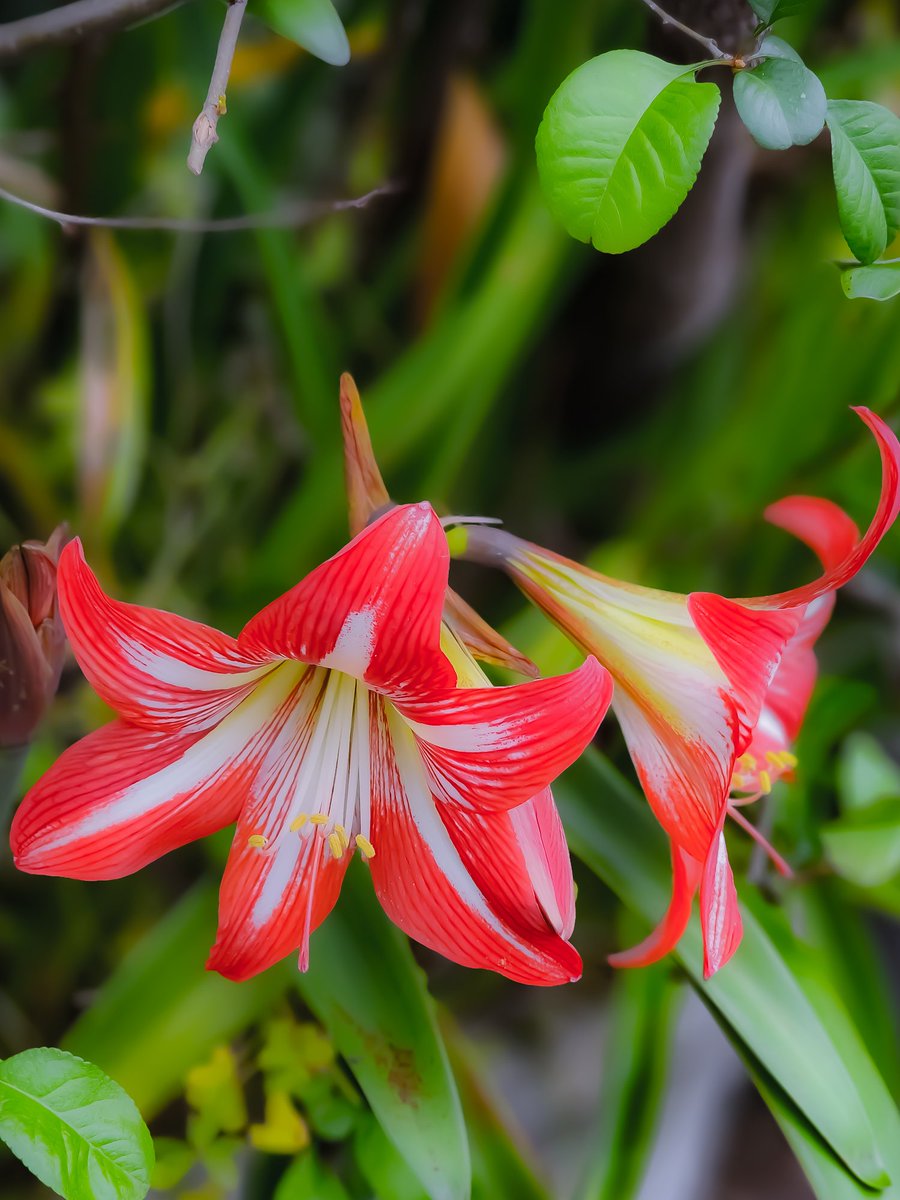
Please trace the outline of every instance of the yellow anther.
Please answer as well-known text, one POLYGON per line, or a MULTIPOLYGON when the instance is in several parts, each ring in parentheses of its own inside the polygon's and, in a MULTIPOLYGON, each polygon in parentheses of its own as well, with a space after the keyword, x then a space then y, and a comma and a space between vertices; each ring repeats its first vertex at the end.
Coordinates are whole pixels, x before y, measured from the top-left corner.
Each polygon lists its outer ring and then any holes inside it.
POLYGON ((771 775, 766 771, 764 770, 759 772, 759 783, 760 789, 763 794, 767 794, 771 792, 772 786, 771 775))
POLYGON ((349 844, 349 839, 345 828, 339 824, 334 825, 334 831, 340 839, 341 844, 344 849, 348 848, 349 844))
POLYGON ((781 767, 781 756, 780 752, 770 751, 766 751, 765 756, 766 761, 770 766, 781 767))
POLYGON ((785 769, 793 769, 797 767, 799 761, 796 755, 786 750, 781 752, 780 756, 781 764, 785 769))
POLYGON ((737 763, 744 771, 751 772, 755 771, 757 764, 757 759, 752 753, 744 753, 738 758, 737 763))
POLYGON ((301 829, 306 822, 308 818, 307 814, 301 813, 292 821, 289 827, 291 832, 296 832, 301 829))
POLYGON ((355 843, 362 853, 368 860, 375 856, 375 850, 371 842, 361 834, 355 836, 355 843))
POLYGON ((342 857, 344 850, 341 840, 337 833, 332 832, 328 837, 328 844, 335 859, 339 859, 342 857))
POLYGON ((250 835, 247 842, 248 846, 255 848, 263 848, 268 844, 268 839, 265 835, 259 834, 250 835))
POLYGON ((311 815, 309 819, 312 824, 319 826, 327 824, 330 819, 327 814, 320 813, 316 813, 311 815))

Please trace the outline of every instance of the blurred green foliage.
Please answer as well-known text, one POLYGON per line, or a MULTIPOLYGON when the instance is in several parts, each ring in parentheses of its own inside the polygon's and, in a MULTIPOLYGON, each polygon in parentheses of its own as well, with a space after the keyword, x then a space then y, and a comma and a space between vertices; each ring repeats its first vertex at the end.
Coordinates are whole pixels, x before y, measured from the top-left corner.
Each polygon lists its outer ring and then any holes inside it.
MULTIPOLYGON (((635 0, 491 2, 352 0, 338 6, 350 37, 351 64, 337 71, 269 33, 249 12, 216 145, 199 180, 184 168, 190 124, 204 99, 223 10, 198 0, 136 28, 4 63, 0 77, 0 186, 69 212, 213 218, 398 185, 396 194, 297 228, 222 234, 70 232, 10 205, 0 204, 0 547, 69 520, 110 592, 232 630, 343 542, 346 533, 337 412, 338 372, 355 372, 385 476, 397 499, 428 498, 445 511, 497 514, 515 530, 644 584, 750 595, 789 586, 814 572, 809 555, 760 521, 766 503, 792 490, 827 494, 865 523, 879 489, 872 445, 847 406, 864 402, 895 422, 900 409, 900 303, 847 302, 831 261, 848 256, 838 233, 827 143, 762 163, 724 109, 699 183, 674 221, 652 244, 615 262, 572 242, 543 206, 532 144, 544 104, 569 70, 606 49, 661 45, 635 0)), ((0 861, 0 1054, 57 1042, 101 1065, 134 1096, 160 1142, 159 1183, 181 1196, 302 1197, 420 1197, 432 1151, 456 1162, 446 1195, 464 1195, 466 1125, 476 1197, 547 1195, 538 1175, 593 1180, 594 1195, 637 1185, 652 1136, 652 1111, 633 1154, 591 1170, 595 1117, 586 1113, 580 1163, 531 1165, 480 1078, 481 1060, 455 1029, 441 1033, 413 955, 354 887, 312 943, 313 973, 298 981, 293 963, 240 986, 203 972, 204 951, 213 938, 220 843, 174 854, 133 878, 95 885, 20 876, 0 861), (438 1123, 417 1137, 376 1052, 362 1066, 335 997, 356 988, 396 990, 429 1070, 438 1123), (203 1067, 229 1062, 231 1109, 215 1114, 200 1100, 203 1067), (388 978, 352 943, 357 918, 397 964, 388 978), (269 1152, 276 1130, 297 1138, 300 1120, 313 1143, 297 1157, 269 1152)), ((696 932, 684 939, 684 968, 732 1039, 822 1197, 859 1197, 885 1166, 898 1187, 896 1000, 885 977, 897 927, 869 916, 900 917, 896 794, 860 792, 852 731, 863 725, 882 753, 900 749, 900 545, 895 532, 842 599, 820 649, 824 677, 800 745, 797 781, 774 795, 775 838, 799 871, 794 885, 748 885, 748 946, 711 986, 697 982, 696 932), (852 846, 874 828, 882 857, 858 860, 852 846)), ((668 870, 650 815, 615 769, 598 758, 582 765, 559 790, 574 849, 586 864, 576 940, 588 970, 573 992, 605 1005, 611 975, 602 965, 623 905, 647 922, 663 908, 668 870)), ((888 0, 816 6, 791 34, 831 91, 899 107, 900 19, 888 0)), ((549 999, 423 956, 434 990, 461 1019, 487 1014, 526 1060, 530 1049, 504 1022, 513 1003, 538 1011, 549 999)), ((548 671, 571 664, 571 650, 499 580, 460 570, 459 587, 548 671)), ((26 784, 106 714, 73 667, 26 768, 26 784)), ((602 1130, 622 1128, 623 1113, 663 1085, 666 1043, 649 1042, 635 1060, 609 1057, 602 1130)), ((2 1160, 4 1200, 37 1200, 39 1186, 2 1160)), ((628 1019, 639 1028, 662 983, 635 983, 628 1019)), ((631 772, 613 725, 603 727, 600 745, 627 778, 631 772)), ((752 856, 737 834, 730 839, 741 876, 752 856)))

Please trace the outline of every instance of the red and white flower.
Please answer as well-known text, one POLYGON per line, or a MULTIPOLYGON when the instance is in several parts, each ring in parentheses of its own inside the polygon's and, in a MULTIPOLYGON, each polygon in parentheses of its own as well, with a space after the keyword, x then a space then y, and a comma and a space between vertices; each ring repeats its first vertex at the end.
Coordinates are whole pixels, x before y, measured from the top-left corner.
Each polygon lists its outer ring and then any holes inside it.
POLYGON ((570 675, 503 688, 462 687, 439 642, 449 559, 444 530, 428 504, 395 507, 359 534, 349 545, 250 621, 237 639, 168 613, 117 602, 104 594, 75 541, 62 553, 58 576, 60 611, 76 657, 93 687, 119 718, 71 747, 27 795, 14 820, 11 841, 17 865, 26 872, 105 880, 135 871, 164 853, 236 821, 237 827, 221 890, 219 931, 208 965, 233 979, 245 979, 299 948, 301 968, 308 962, 309 936, 333 907, 354 846, 369 860, 376 891, 388 915, 410 935, 464 965, 489 968, 522 982, 553 985, 579 977, 581 960, 566 940, 569 915, 554 911, 553 886, 530 879, 516 807, 536 796, 585 748, 606 710, 612 690, 608 675, 592 658, 570 675))
POLYGON ((741 919, 723 831, 738 760, 776 719, 790 732, 804 712, 816 671, 811 647, 829 613, 834 591, 856 574, 895 519, 900 505, 900 443, 885 423, 866 408, 855 409, 874 434, 881 454, 883 474, 880 502, 866 535, 859 541, 842 522, 825 521, 815 506, 802 513, 799 501, 769 512, 772 519, 814 539, 826 562, 826 572, 815 582, 777 595, 738 601, 707 593, 679 595, 617 581, 497 529, 471 528, 465 557, 503 567, 531 599, 581 647, 601 660, 616 683, 612 702, 648 801, 671 840, 674 884, 671 904, 660 926, 641 945, 610 960, 618 965, 644 965, 661 957, 675 946, 688 922, 693 896, 699 888, 706 976, 713 974, 733 955, 741 938, 741 919))

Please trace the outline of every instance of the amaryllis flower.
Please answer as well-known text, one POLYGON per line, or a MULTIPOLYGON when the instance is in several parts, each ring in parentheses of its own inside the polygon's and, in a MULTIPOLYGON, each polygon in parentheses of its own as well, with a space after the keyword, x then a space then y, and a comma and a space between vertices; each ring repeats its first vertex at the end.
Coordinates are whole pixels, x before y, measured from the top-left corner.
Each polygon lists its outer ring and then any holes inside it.
POLYGON ((66 534, 65 527, 59 526, 46 543, 28 541, 9 550, 0 561, 0 747, 26 745, 43 717, 57 689, 65 653, 65 637, 57 609, 56 582, 57 562, 66 534))
POLYGON ((777 595, 738 601, 707 593, 678 595, 617 581, 496 529, 470 528, 466 557, 504 567, 526 594, 581 647, 598 658, 610 671, 615 681, 613 704, 648 801, 671 840, 674 884, 671 904, 660 926, 640 946, 610 959, 617 965, 643 965, 661 957, 675 946, 688 921, 693 896, 699 888, 706 976, 718 970, 733 954, 741 938, 741 919, 723 831, 736 761, 750 746, 786 646, 792 646, 786 674, 779 679, 770 714, 779 716, 779 693, 791 695, 792 715, 802 687, 811 686, 807 641, 822 613, 814 608, 858 571, 896 517, 900 504, 900 444, 885 423, 866 408, 855 410, 871 429, 879 445, 883 471, 881 499, 869 529, 859 542, 837 530, 828 568, 815 582, 777 595))
POLYGON ((353 850, 369 860, 375 889, 388 915, 413 937, 464 965, 487 967, 524 982, 552 985, 578 977, 579 955, 546 921, 539 928, 529 912, 495 900, 516 850, 503 822, 489 822, 542 791, 585 747, 605 712, 612 690, 606 674, 594 660, 566 676, 504 688, 458 689, 454 669, 440 648, 441 611, 447 584, 448 550, 442 527, 427 503, 394 508, 358 535, 349 545, 250 621, 237 639, 171 614, 116 602, 102 592, 76 541, 64 550, 59 567, 59 602, 68 637, 87 679, 120 717, 70 748, 27 795, 13 822, 12 845, 17 865, 26 871, 85 879, 118 878, 193 839, 238 822, 220 893, 219 931, 208 965, 233 979, 245 979, 299 948, 301 968, 307 964, 309 936, 332 909, 353 850))

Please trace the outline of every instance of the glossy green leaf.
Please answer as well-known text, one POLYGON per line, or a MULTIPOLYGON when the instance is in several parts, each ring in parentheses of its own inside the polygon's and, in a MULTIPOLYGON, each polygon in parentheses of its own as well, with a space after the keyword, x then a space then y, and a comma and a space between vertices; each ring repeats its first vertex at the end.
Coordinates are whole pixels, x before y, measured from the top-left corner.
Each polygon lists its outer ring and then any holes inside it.
POLYGON ((841 280, 845 294, 852 299, 863 298, 886 302, 900 294, 900 259, 883 261, 860 267, 852 267, 842 272, 841 280))
POLYGON ((342 22, 331 0, 254 0, 252 11, 276 33, 295 42, 329 64, 337 66, 345 65, 350 60, 350 47, 342 22))
POLYGON ((841 806, 844 811, 865 808, 882 800, 900 796, 900 766, 891 759, 877 740, 868 733, 857 731, 850 734, 843 742, 837 769, 837 789, 841 806))
POLYGON ((239 985, 205 970, 205 960, 216 929, 217 893, 212 883, 204 883, 185 896, 172 910, 125 958, 66 1037, 65 1047, 94 1061, 123 1083, 145 1114, 152 1115, 183 1090, 188 1070, 209 1058, 215 1046, 225 1043, 267 1011, 288 986, 288 970, 273 969, 239 985))
POLYGON ((900 118, 882 106, 870 102, 847 100, 832 100, 827 105, 827 121, 831 135, 833 171, 841 226, 846 241, 854 255, 863 263, 873 263, 882 253, 900 227, 900 118))
POLYGON ((774 48, 773 54, 751 69, 739 71, 734 78, 734 99, 740 118, 759 145, 772 150, 782 150, 794 145, 808 145, 821 131, 825 122, 827 102, 824 90, 818 78, 796 58, 785 55, 782 45, 774 48))
POLYGON ((602 1060, 602 1085, 598 1128, 585 1181, 577 1194, 580 1200, 629 1200, 638 1193, 652 1148, 665 1087, 678 990, 670 963, 664 962, 645 969, 619 972, 614 979, 610 1026, 607 1032, 602 1060))
POLYGON ((810 8, 810 0, 749 0, 750 6, 759 19, 761 23, 768 25, 784 17, 800 14, 810 8))
POLYGON ((824 827, 820 832, 827 856, 837 872, 851 882, 863 887, 875 886, 887 882, 900 872, 900 795, 851 812, 824 827))
POLYGON ((345 881, 339 905, 316 934, 311 948, 309 972, 297 976, 298 989, 348 1064, 381 1125, 432 1200, 466 1200, 470 1192, 471 1174, 469 1151, 460 1102, 421 969, 415 963, 407 939, 390 923, 373 897, 364 869, 355 864, 345 881))
POLYGON ((670 64, 638 51, 619 50, 598 56, 573 71, 553 95, 545 111, 536 139, 537 163, 548 206, 572 236, 607 253, 620 253, 634 248, 651 238, 674 215, 693 185, 714 127, 721 97, 715 84, 695 82, 694 68, 670 64))
POLYGON ((133 1101, 122 1088, 96 1066, 56 1048, 39 1048, 22 1052, 0 1063, 0 1137, 38 1179, 67 1200, 141 1200, 148 1193, 154 1157, 152 1139, 133 1101))
MULTIPOLYGON (((818 1018, 811 1001, 785 959, 783 947, 775 942, 754 911, 745 907, 743 944, 726 969, 704 983, 702 976, 702 948, 698 921, 693 920, 679 947, 678 956, 701 995, 796 1106, 853 1174, 869 1185, 880 1186, 885 1179, 884 1145, 875 1139, 868 1096, 862 1094, 860 1082, 828 1027, 818 1018)), ((599 755, 589 752, 554 786, 573 849, 628 905, 651 922, 657 920, 666 906, 670 874, 664 840, 645 803, 599 755)), ((888 1101, 890 1110, 900 1126, 895 1107, 888 1101)))

